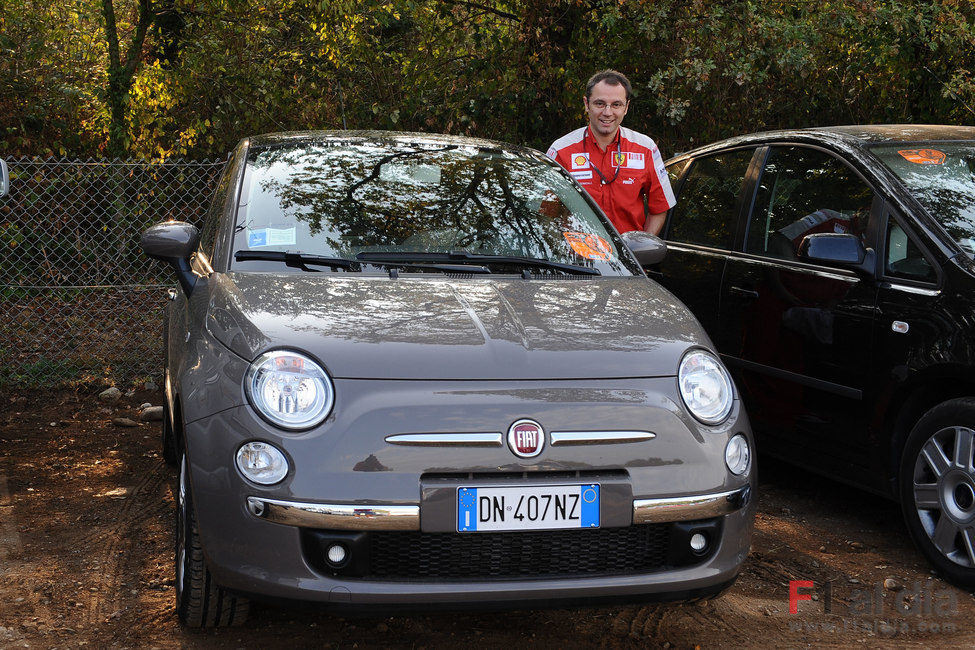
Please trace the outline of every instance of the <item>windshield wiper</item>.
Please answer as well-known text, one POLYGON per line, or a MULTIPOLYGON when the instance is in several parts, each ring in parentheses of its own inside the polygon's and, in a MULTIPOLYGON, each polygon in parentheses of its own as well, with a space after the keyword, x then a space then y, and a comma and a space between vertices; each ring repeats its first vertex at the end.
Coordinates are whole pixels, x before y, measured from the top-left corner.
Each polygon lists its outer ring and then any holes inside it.
POLYGON ((296 252, 268 251, 238 251, 235 255, 236 261, 277 261, 284 262, 288 267, 299 268, 306 271, 318 272, 308 266, 323 266, 348 270, 361 270, 363 265, 368 264, 380 266, 403 268, 414 268, 437 271, 447 273, 470 274, 491 274, 490 270, 483 266, 471 266, 460 264, 445 264, 422 261, 398 260, 354 260, 338 257, 321 256, 296 252))
POLYGON ((279 251, 246 251, 242 250, 235 253, 235 261, 277 261, 284 262, 288 267, 299 268, 306 271, 318 271, 314 269, 310 269, 309 265, 346 269, 346 270, 361 269, 360 261, 337 257, 329 257, 289 251, 285 252, 279 251))
POLYGON ((483 265, 492 264, 505 264, 533 268, 551 269, 574 275, 601 275, 600 271, 594 268, 551 261, 543 259, 514 256, 475 254, 465 251, 452 251, 448 253, 413 252, 362 252, 356 255, 356 259, 367 262, 404 263, 408 262, 434 264, 441 263, 466 265, 471 264, 483 265))

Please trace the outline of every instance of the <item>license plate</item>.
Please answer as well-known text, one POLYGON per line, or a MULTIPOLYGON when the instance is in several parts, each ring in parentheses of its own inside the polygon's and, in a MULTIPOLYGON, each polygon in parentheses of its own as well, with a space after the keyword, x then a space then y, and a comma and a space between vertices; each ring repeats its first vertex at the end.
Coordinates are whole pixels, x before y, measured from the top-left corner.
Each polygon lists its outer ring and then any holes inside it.
POLYGON ((522 530, 585 528, 598 528, 600 520, 599 495, 599 484, 523 487, 463 487, 457 489, 457 532, 509 531, 522 530))

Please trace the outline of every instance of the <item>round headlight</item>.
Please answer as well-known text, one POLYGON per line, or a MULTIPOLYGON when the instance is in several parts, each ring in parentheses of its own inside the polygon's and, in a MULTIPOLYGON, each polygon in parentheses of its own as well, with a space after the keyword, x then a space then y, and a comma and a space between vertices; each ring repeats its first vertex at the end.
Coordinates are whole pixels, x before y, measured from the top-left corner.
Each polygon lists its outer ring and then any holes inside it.
POLYGON ((257 441, 252 441, 241 446, 236 455, 236 462, 239 470, 248 480, 264 485, 271 485, 279 482, 287 475, 289 468, 288 462, 283 453, 271 444, 257 441))
POLYGON ((678 383, 680 395, 691 414, 705 424, 718 424, 727 418, 731 411, 733 400, 733 388, 730 378, 721 362, 711 353, 705 350, 697 349, 686 354, 681 361, 678 372, 678 383))
POLYGON ((726 446, 725 455, 726 465, 731 472, 736 475, 742 475, 748 470, 750 458, 750 450, 748 442, 744 435, 738 434, 731 438, 726 446))
POLYGON ((245 391, 251 403, 263 417, 276 426, 292 430, 306 429, 317 425, 328 416, 334 402, 334 390, 329 376, 316 362, 301 354, 289 351, 278 350, 262 354, 250 365, 245 378, 245 391))

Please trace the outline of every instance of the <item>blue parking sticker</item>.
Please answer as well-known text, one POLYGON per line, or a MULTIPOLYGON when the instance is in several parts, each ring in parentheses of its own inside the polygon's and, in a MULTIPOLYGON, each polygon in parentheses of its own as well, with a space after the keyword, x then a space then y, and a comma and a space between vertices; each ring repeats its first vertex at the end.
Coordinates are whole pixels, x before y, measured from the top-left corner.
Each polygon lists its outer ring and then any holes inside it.
POLYGON ((268 244, 268 230, 266 229, 252 230, 248 230, 248 246, 252 248, 256 247, 267 246, 268 244))

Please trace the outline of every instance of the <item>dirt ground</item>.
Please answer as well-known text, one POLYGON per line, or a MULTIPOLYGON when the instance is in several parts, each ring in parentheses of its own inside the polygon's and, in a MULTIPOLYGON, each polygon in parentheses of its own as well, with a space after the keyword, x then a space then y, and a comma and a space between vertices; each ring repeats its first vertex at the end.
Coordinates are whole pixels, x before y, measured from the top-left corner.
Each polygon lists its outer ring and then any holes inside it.
POLYGON ((975 647, 975 599, 932 576, 920 555, 911 547, 897 505, 761 458, 758 514, 751 554, 736 585, 718 599, 694 603, 483 613, 426 613, 406 616, 338 618, 317 607, 295 609, 256 604, 245 627, 204 633, 181 630, 174 615, 173 545, 174 471, 164 464, 158 447, 159 423, 120 427, 112 419, 135 416, 143 402, 161 403, 161 394, 141 391, 125 397, 112 408, 98 403, 94 394, 68 392, 39 394, 9 393, 0 396, 0 648, 239 648, 374 647, 435 648, 463 645, 509 649, 527 643, 544 647, 646 648, 806 646, 975 647), (790 614, 790 581, 810 581, 795 587, 798 613, 790 614))

